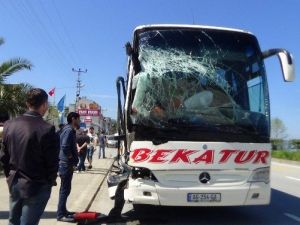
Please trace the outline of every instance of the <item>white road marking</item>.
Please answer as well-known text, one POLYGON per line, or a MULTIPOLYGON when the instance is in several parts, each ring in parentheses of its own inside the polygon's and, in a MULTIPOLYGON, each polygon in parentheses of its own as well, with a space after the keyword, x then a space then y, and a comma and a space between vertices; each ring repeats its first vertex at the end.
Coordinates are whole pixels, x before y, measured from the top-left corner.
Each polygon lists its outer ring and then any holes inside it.
POLYGON ((298 222, 300 222, 300 217, 298 217, 292 214, 288 213, 284 213, 284 215, 298 222))
POLYGON ((285 166, 295 168, 300 169, 300 166, 292 165, 284 163, 275 162, 271 162, 271 164, 285 166))
POLYGON ((300 178, 290 177, 292 176, 286 176, 286 178, 298 181, 300 181, 300 178))

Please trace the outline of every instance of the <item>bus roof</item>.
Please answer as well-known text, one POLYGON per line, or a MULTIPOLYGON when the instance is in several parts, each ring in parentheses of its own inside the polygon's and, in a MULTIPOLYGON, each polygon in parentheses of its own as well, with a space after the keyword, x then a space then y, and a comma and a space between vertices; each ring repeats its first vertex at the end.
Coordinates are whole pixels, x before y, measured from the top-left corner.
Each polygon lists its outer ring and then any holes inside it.
POLYGON ((134 31, 134 33, 139 30, 145 29, 149 29, 166 28, 191 28, 193 29, 202 28, 216 30, 232 31, 236 32, 240 32, 254 35, 251 32, 238 29, 223 27, 212 26, 202 25, 197 25, 179 24, 152 24, 150 25, 141 25, 136 27, 134 31))

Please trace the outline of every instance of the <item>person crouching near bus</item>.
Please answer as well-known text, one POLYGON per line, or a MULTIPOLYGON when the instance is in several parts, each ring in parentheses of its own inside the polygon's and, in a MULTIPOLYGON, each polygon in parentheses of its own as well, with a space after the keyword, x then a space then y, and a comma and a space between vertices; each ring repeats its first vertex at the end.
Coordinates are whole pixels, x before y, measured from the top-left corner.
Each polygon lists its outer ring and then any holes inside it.
POLYGON ((88 151, 87 156, 88 162, 89 164, 88 169, 91 169, 92 167, 92 160, 94 152, 96 149, 98 141, 98 138, 94 131, 94 127, 90 127, 89 129, 89 133, 87 134, 89 137, 90 138, 90 142, 88 146, 88 151))

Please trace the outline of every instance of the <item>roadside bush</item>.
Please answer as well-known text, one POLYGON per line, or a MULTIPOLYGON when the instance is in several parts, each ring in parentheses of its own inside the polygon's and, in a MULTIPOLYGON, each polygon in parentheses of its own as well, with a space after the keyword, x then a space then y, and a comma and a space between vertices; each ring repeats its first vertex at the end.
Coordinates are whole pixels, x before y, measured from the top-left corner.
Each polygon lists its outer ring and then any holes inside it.
POLYGON ((289 151, 277 150, 276 151, 272 151, 272 157, 282 159, 297 161, 300 161, 300 153, 299 151, 293 152, 289 151))
POLYGON ((271 139, 272 149, 275 150, 279 150, 284 148, 284 140, 282 139, 271 139))

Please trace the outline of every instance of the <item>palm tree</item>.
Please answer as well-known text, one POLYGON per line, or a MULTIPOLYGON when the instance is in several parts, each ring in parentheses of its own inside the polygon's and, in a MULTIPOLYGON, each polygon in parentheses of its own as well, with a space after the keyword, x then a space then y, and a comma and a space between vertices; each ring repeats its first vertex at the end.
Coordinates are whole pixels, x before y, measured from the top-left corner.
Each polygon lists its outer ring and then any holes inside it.
MULTIPOLYGON (((25 101, 25 93, 32 87, 27 84, 22 84, 14 85, 4 84, 5 79, 9 76, 19 71, 24 69, 31 70, 32 66, 33 66, 29 60, 23 58, 17 57, 18 58, 13 58, 0 63, 0 111, 6 112, 13 116, 23 113, 26 108, 25 101)), ((4 43, 4 39, 0 36, 0 47, 4 43)))
MULTIPOLYGON (((29 60, 20 57, 16 57, 8 60, 0 64, 0 84, 3 82, 6 77, 12 75, 12 74, 24 69, 26 69, 31 70, 32 66, 33 66, 29 60)), ((0 39, 0 47, 4 42, 4 40, 1 36, 0 39)))
POLYGON ((22 84, 4 84, 0 86, 0 113, 8 112, 10 116, 15 116, 21 114, 25 112, 27 108, 26 103, 26 93, 33 87, 31 86, 32 85, 20 83, 22 84))

